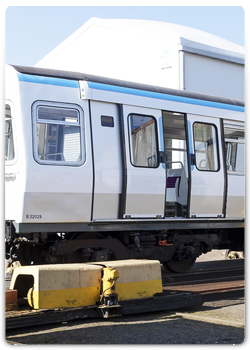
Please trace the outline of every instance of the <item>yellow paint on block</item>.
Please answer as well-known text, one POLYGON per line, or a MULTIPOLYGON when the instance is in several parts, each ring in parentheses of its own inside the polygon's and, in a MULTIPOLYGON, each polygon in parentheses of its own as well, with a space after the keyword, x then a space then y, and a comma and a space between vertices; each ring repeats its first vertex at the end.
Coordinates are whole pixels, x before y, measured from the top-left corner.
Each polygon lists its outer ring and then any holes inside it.
POLYGON ((34 309, 44 308, 46 309, 63 308, 82 307, 94 305, 99 301, 100 295, 100 286, 96 287, 92 287, 78 288, 55 290, 41 291, 33 291, 33 297, 34 309))
POLYGON ((148 281, 144 281, 128 283, 116 284, 116 292, 118 295, 118 301, 137 299, 146 298, 152 297, 155 293, 161 293, 162 291, 162 280, 150 280, 148 281))

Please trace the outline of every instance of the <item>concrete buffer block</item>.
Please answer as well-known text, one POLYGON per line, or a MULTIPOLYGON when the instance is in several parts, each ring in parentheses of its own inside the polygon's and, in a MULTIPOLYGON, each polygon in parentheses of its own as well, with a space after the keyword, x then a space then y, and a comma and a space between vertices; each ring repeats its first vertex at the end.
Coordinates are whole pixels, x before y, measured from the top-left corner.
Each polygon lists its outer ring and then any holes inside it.
POLYGON ((15 268, 12 277, 10 285, 10 289, 18 291, 18 298, 27 297, 29 305, 35 309, 73 308, 91 306, 99 304, 99 307, 108 306, 112 301, 112 305, 118 306, 119 301, 148 298, 153 297, 154 294, 162 292, 161 266, 159 261, 145 260, 122 260, 118 261, 113 261, 76 264, 44 265, 23 266, 15 268), (104 303, 107 298, 107 305, 104 303))
POLYGON ((15 268, 13 274, 10 285, 10 289, 17 289, 20 297, 28 296, 28 303, 35 309, 50 309, 76 307, 82 307, 94 305, 99 301, 103 266, 83 264, 62 264, 60 265, 48 265, 26 266, 15 268))
POLYGON ((152 297, 156 293, 162 293, 162 287, 161 266, 160 262, 156 260, 140 260, 133 259, 129 260, 108 261, 100 263, 96 262, 89 264, 97 265, 101 263, 103 267, 114 269, 119 272, 119 277, 115 284, 115 290, 118 295, 118 302, 127 300, 148 298, 152 297))

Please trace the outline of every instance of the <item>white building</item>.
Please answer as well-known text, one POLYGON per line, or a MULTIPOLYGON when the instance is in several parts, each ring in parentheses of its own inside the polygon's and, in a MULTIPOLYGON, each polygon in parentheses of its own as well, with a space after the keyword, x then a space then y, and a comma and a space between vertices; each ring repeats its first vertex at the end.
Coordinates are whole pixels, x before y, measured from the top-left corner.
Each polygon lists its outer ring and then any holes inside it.
POLYGON ((39 67, 76 71, 113 78, 190 91, 244 100, 244 47, 208 33, 195 29, 183 26, 161 22, 141 20, 106 19, 92 18, 34 66, 39 67))

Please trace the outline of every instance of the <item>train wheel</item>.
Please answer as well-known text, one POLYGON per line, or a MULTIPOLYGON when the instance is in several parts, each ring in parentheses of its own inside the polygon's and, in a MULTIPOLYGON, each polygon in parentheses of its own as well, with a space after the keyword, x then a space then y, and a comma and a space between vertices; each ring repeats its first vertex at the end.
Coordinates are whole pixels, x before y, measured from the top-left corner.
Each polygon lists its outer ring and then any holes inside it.
POLYGON ((177 273, 182 273, 187 271, 191 269, 194 264, 196 260, 196 257, 191 257, 193 258, 183 260, 181 261, 175 261, 173 260, 169 262, 164 262, 163 265, 167 270, 177 273))
POLYGON ((22 266, 31 265, 37 265, 46 264, 46 256, 48 249, 48 245, 37 246, 30 244, 20 244, 19 251, 19 261, 22 266))

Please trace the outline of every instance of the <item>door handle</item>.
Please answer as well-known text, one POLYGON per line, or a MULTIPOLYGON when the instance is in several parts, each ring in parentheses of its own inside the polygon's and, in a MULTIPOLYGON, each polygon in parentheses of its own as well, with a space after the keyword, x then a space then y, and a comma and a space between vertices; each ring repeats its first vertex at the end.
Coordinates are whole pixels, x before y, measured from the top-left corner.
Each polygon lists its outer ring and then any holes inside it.
POLYGON ((163 151, 159 151, 159 162, 161 163, 165 163, 165 152, 163 151))

